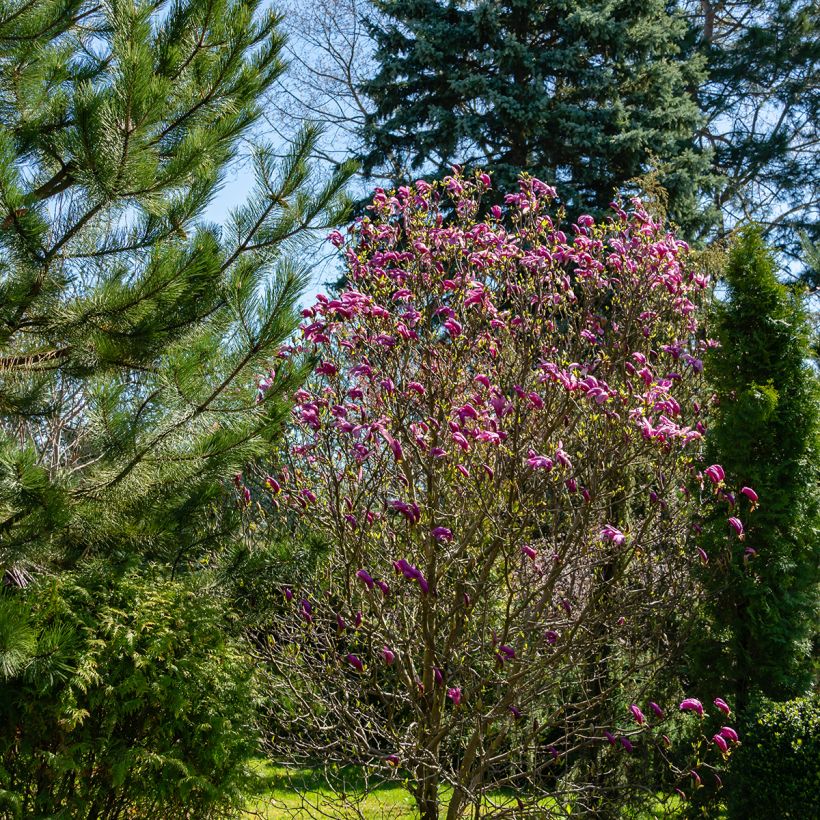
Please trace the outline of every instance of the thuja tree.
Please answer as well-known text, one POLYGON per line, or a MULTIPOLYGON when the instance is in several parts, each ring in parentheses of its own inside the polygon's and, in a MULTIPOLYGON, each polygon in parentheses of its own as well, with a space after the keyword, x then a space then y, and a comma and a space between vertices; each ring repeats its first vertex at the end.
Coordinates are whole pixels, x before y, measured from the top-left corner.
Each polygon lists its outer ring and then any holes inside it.
MULTIPOLYGON (((218 191, 228 163, 259 115, 258 102, 282 70, 277 20, 252 0, 167 3, 33 0, 0 4, 0 569, 4 574, 0 627, 0 699, 2 715, 0 785, 15 811, 27 816, 120 816, 129 809, 128 784, 153 782, 179 797, 220 758, 215 746, 196 761, 165 762, 159 736, 128 724, 138 704, 111 705, 108 735, 82 732, 88 709, 69 710, 71 687, 116 698, 118 681, 139 675, 140 656, 105 655, 116 671, 81 664, 103 638, 128 627, 127 610, 144 571, 145 595, 172 575, 182 584, 169 589, 168 598, 195 589, 210 594, 209 574, 192 570, 217 563, 220 551, 236 532, 237 510, 224 502, 225 482, 249 459, 268 450, 287 413, 284 400, 296 387, 287 366, 272 374, 261 368, 299 321, 294 308, 304 276, 283 254, 308 229, 336 222, 344 170, 323 187, 311 183, 305 162, 314 136, 307 131, 279 169, 264 148, 257 151, 258 186, 222 227, 205 223, 203 213, 218 191), (131 742, 155 762, 153 770, 116 769, 91 808, 68 804, 80 794, 74 779, 109 772, 131 742), (259 373, 264 374, 265 394, 248 394, 259 373), (88 579, 92 568, 110 573, 105 581, 88 579), (116 590, 129 569, 128 593, 116 590)), ((219 676, 192 675, 182 684, 212 692, 219 676)), ((226 625, 216 606, 200 611, 217 631, 226 625)), ((189 657, 191 670, 204 669, 213 656, 189 657)), ((174 665, 169 654, 154 649, 153 663, 174 665)), ((196 720, 196 712, 178 708, 177 720, 196 720)), ((145 685, 133 697, 149 697, 145 685)))
MULTIPOLYGON (((271 742, 279 759, 370 764, 387 777, 404 778, 424 819, 445 816, 542 816, 546 805, 558 812, 616 812, 619 801, 656 788, 649 764, 664 766, 671 725, 657 687, 683 613, 693 605, 689 566, 701 560, 690 538, 690 511, 708 503, 721 467, 698 468, 703 433, 697 397, 702 379, 697 314, 706 281, 691 265, 685 248, 637 203, 603 223, 581 216, 569 239, 547 212, 555 191, 534 178, 522 177, 519 190, 479 219, 481 197, 491 184, 487 174, 377 193, 368 216, 355 223, 349 243, 334 233, 347 261, 349 284, 335 299, 322 298, 306 312, 302 343, 282 352, 285 359, 311 353, 317 362, 310 381, 298 393, 287 460, 263 480, 284 521, 322 535, 331 548, 327 564, 310 583, 286 585, 280 615, 266 644, 273 696, 284 725, 271 742)), ((735 732, 709 723, 693 768, 672 769, 670 786, 686 796, 729 749, 735 732)), ((689 698, 672 711, 687 721, 705 713, 699 700, 689 698)), ((734 516, 724 528, 729 541, 743 531, 734 516)))
POLYGON ((717 307, 715 326, 721 345, 710 362, 719 402, 714 412, 710 453, 724 465, 729 484, 752 485, 756 491, 752 498, 723 491, 725 508, 746 512, 759 495, 763 507, 749 517, 745 545, 723 543, 720 521, 707 519, 703 542, 710 554, 710 566, 704 575, 714 593, 706 626, 695 645, 698 672, 723 683, 743 707, 755 691, 783 700, 806 693, 812 683, 820 588, 818 569, 818 529, 820 525, 818 502, 818 382, 810 363, 810 328, 801 296, 778 282, 776 264, 757 229, 749 229, 736 240, 725 271, 726 297, 717 307))

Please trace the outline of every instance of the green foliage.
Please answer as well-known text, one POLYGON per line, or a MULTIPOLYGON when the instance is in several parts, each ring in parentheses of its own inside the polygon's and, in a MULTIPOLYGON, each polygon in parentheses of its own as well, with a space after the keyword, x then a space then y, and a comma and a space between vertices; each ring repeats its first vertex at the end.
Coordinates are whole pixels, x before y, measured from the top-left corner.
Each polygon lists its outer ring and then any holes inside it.
POLYGON ((773 259, 756 230, 749 229, 736 241, 725 272, 726 299, 717 306, 714 329, 721 345, 708 364, 719 402, 710 422, 709 460, 723 465, 730 485, 752 487, 760 496, 760 509, 753 511, 746 498, 739 496, 733 514, 742 518, 746 529, 746 540, 728 539, 724 514, 705 522, 703 545, 711 559, 702 575, 713 596, 703 628, 693 646, 693 676, 729 686, 715 691, 734 692, 740 712, 754 689, 778 700, 806 692, 812 676, 812 640, 815 636, 820 600, 820 514, 818 510, 818 383, 810 363, 809 328, 801 297, 778 282, 773 259))
POLYGON ((303 364, 270 366, 298 323, 296 306, 308 272, 291 260, 311 232, 335 224, 347 210, 342 188, 351 171, 346 165, 325 182, 315 178, 307 162, 318 134, 306 127, 280 163, 262 143, 249 148, 257 183, 221 227, 204 218, 240 148, 252 139, 262 100, 283 69, 278 17, 257 0, 114 0, 0 0, 0 573, 8 590, 0 600, 0 697, 5 713, 2 784, 8 801, 27 816, 120 816, 126 806, 144 816, 174 816, 186 803, 202 817, 214 806, 237 801, 239 762, 253 743, 247 720, 247 673, 218 613, 224 603, 215 582, 223 555, 238 535, 244 501, 226 488, 246 463, 274 448, 303 364))
POLYGON ((239 807, 250 778, 245 763, 254 751, 254 683, 245 648, 229 634, 225 606, 193 584, 132 572, 114 579, 106 566, 82 576, 36 582, 25 590, 5 591, 1 603, 5 607, 21 598, 28 620, 28 635, 38 635, 29 666, 4 686, 0 715, 0 807, 19 817, 118 817, 135 812, 139 816, 186 817, 239 807), (50 675, 41 674, 48 653, 50 675))
POLYGON ((776 817, 803 820, 820 816, 820 696, 816 693, 812 696, 779 703, 765 702, 758 704, 741 726, 743 743, 733 760, 729 804, 730 817, 746 820, 769 820, 776 817))
POLYGON ((696 146, 700 114, 691 92, 704 80, 702 56, 683 54, 686 24, 663 0, 645 2, 545 3, 540 0, 471 3, 436 0, 377 0, 374 4, 381 17, 371 30, 376 43, 376 74, 363 88, 374 104, 363 134, 368 151, 363 158, 365 170, 377 170, 387 162, 441 174, 451 162, 492 167, 497 188, 513 191, 519 173, 524 169, 556 186, 572 217, 584 210, 603 211, 613 197, 613 190, 654 169, 669 194, 670 215, 689 229, 703 222, 697 196, 709 183, 709 157, 696 146))

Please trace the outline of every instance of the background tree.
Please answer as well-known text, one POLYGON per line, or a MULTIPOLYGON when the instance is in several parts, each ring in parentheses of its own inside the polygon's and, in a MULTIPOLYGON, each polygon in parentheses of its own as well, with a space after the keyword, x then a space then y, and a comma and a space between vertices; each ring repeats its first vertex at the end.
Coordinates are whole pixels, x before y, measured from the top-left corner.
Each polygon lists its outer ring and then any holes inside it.
MULTIPOLYGON (((616 816, 621 801, 657 791, 648 761, 663 764, 668 721, 654 699, 677 694, 658 683, 675 652, 676 625, 695 604, 688 568, 699 559, 690 540, 690 505, 699 505, 703 477, 697 470, 702 432, 696 400, 701 379, 696 309, 707 280, 690 267, 684 247, 637 204, 604 224, 583 216, 569 241, 546 211, 556 192, 530 176, 483 221, 478 216, 491 179, 486 174, 378 193, 345 252, 350 283, 339 295, 305 311, 304 342, 291 355, 314 354, 318 365, 297 398, 287 460, 258 484, 286 513, 278 525, 313 533, 328 544, 328 558, 312 578, 285 579, 284 600, 263 647, 274 674, 271 695, 284 727, 270 740, 276 760, 370 764, 407 781, 422 817, 487 816, 543 812, 545 798, 558 811, 616 816)), ((676 787, 690 791, 696 777, 687 768, 675 772, 676 787)), ((700 748, 702 776, 717 762, 700 748)))
POLYGON ((615 189, 655 168, 669 194, 669 214, 690 231, 706 219, 697 197, 709 184, 709 156, 698 148, 696 137, 701 117, 692 91, 705 79, 702 57, 682 53, 687 27, 683 18, 662 1, 561 4, 532 0, 469 3, 422 0, 412 3, 378 0, 372 4, 380 15, 370 28, 376 44, 374 76, 362 87, 372 101, 364 133, 367 149, 362 158, 365 171, 382 170, 385 157, 399 156, 408 169, 444 174, 451 163, 492 166, 500 186, 509 188, 524 169, 554 184, 573 217, 584 210, 605 210, 615 189))
POLYGON ((718 304, 714 330, 722 345, 710 356, 709 371, 719 400, 712 418, 709 444, 710 457, 721 461, 731 486, 751 486, 760 497, 761 509, 749 515, 750 497, 722 492, 723 499, 747 522, 745 542, 724 542, 725 523, 719 517, 706 521, 703 544, 711 559, 703 575, 712 593, 705 632, 695 646, 695 675, 718 682, 734 695, 741 712, 754 691, 781 700, 805 693, 812 681, 813 663, 812 640, 817 638, 818 608, 820 604, 818 478, 818 383, 810 364, 809 328, 801 296, 778 283, 776 263, 756 228, 743 232, 731 252, 725 273, 726 299, 718 304))
POLYGON ((820 164, 817 157, 820 144, 820 17, 812 0, 700 0, 682 4, 691 26, 692 47, 706 59, 706 78, 698 88, 698 103, 705 117, 700 139, 711 151, 714 172, 724 182, 711 190, 713 206, 720 214, 719 233, 725 235, 739 224, 758 222, 769 245, 802 264, 800 234, 806 233, 816 242, 820 237, 820 164))
POLYGON ((673 215, 698 238, 722 237, 750 218, 762 225, 769 245, 790 258, 790 274, 804 273, 799 237, 803 232, 818 240, 818 75, 820 48, 814 4, 808 0, 724 0, 643 6, 588 4, 576 11, 548 3, 518 2, 513 4, 375 3, 364 0, 323 0, 323 14, 314 15, 314 4, 292 0, 289 27, 297 69, 286 82, 289 95, 276 97, 285 121, 313 116, 337 129, 328 154, 369 156, 368 169, 373 179, 405 180, 421 166, 428 172, 444 171, 452 161, 510 165, 510 175, 529 169, 567 184, 562 195, 578 194, 582 181, 593 179, 593 204, 606 203, 612 178, 623 182, 657 165, 662 172, 688 168, 697 197, 685 202, 674 195, 673 215), (675 71, 684 76, 675 101, 651 97, 675 71), (638 75, 627 67, 632 54, 649 76, 641 87, 647 98, 635 94, 638 75), (687 153, 693 144, 710 161, 709 170, 687 153), (615 104, 607 121, 607 102, 615 104), (369 20, 375 37, 366 36, 369 20), (693 118, 693 100, 701 118, 693 118))
MULTIPOLYGON (((242 138, 259 118, 259 102, 282 70, 277 17, 252 0, 168 3, 34 0, 0 5, 0 496, 0 566, 5 574, 0 649, 5 727, 12 737, 34 732, 28 783, 15 764, 21 745, 4 746, 3 772, 16 771, 17 785, 29 797, 61 793, 49 786, 49 776, 80 765, 75 758, 44 758, 63 717, 52 709, 56 695, 37 689, 50 657, 56 662, 50 673, 66 683, 76 671, 94 614, 116 599, 119 575, 143 568, 147 586, 185 577, 208 595, 221 550, 236 534, 238 509, 226 503, 225 483, 246 461, 271 449, 299 375, 286 366, 267 372, 273 353, 295 328, 295 305, 306 276, 286 255, 310 229, 337 222, 344 204, 339 192, 349 170, 344 167, 322 187, 312 182, 306 165, 316 134, 305 130, 280 168, 263 145, 254 153, 258 181, 248 201, 220 228, 202 219, 242 138), (111 574, 82 618, 68 607, 39 629, 35 615, 54 580, 84 586, 87 573, 101 562, 111 574), (53 725, 29 723, 39 697, 53 725), (248 387, 260 380, 268 388, 257 400, 248 387)), ((47 810, 37 803, 41 815, 62 808, 57 796, 47 810)))

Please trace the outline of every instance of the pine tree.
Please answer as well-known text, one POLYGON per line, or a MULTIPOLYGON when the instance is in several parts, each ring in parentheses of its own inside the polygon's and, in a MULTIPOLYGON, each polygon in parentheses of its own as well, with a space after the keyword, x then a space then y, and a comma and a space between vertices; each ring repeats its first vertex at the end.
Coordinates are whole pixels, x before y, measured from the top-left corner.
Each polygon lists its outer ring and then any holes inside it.
POLYGON ((745 540, 728 539, 725 516, 705 522, 703 546, 710 557, 703 576, 713 595, 707 618, 693 648, 696 675, 726 684, 742 712, 754 691, 781 700, 804 693, 812 681, 812 642, 820 612, 820 513, 818 502, 818 439, 820 412, 817 378, 810 365, 809 326, 801 297, 778 282, 776 266, 757 229, 749 229, 740 237, 731 252, 725 275, 728 296, 717 306, 716 333, 721 345, 709 362, 718 402, 710 427, 710 459, 724 466, 727 484, 750 487, 760 497, 758 510, 744 494, 734 498, 733 513, 745 526, 745 540))
POLYGON ((467 3, 454 0, 378 0, 373 3, 380 16, 371 29, 376 42, 377 72, 363 88, 374 104, 363 134, 369 150, 362 158, 365 171, 378 171, 384 157, 403 157, 406 167, 441 173, 453 162, 493 168, 497 187, 511 189, 520 171, 527 170, 557 187, 571 214, 606 208, 615 189, 655 168, 669 195, 669 214, 691 231, 709 218, 699 208, 699 193, 709 185, 709 157, 695 144, 700 115, 692 92, 704 78, 702 57, 682 55, 687 23, 660 0, 638 3, 627 0, 558 3, 530 0, 467 3))
MULTIPOLYGON (((24 679, 35 665, 43 683, 43 657, 62 657, 55 647, 75 622, 66 615, 45 630, 26 621, 40 590, 61 577, 80 584, 86 567, 107 567, 114 588, 119 575, 150 569, 151 585, 166 577, 196 576, 199 568, 212 566, 235 534, 239 510, 231 480, 251 458, 271 451, 299 374, 296 368, 271 369, 277 350, 297 326, 296 304, 308 274, 289 258, 309 231, 336 223, 346 207, 342 187, 351 170, 344 166, 326 183, 315 182, 306 163, 317 134, 305 129, 283 163, 275 163, 272 149, 260 143, 253 151, 258 180, 248 199, 221 227, 207 222, 204 215, 243 139, 253 136, 263 98, 283 69, 277 17, 256 0, 149 2, 142 0, 12 0, 0 3, 0 497, 0 567, 5 581, 0 610, 0 682, 24 679)), ((24 711, 5 718, 18 732, 24 711)), ((55 664, 53 675, 71 674, 55 664)))

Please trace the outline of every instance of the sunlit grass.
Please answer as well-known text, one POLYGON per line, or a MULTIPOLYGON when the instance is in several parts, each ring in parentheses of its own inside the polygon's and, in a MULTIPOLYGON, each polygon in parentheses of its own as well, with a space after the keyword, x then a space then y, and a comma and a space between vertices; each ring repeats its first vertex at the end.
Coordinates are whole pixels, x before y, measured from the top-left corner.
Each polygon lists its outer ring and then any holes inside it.
MULTIPOLYGON (((380 781, 376 778, 367 779, 362 769, 352 768, 327 772, 320 769, 295 769, 259 762, 259 771, 263 780, 264 792, 248 806, 248 816, 274 820, 289 818, 328 818, 342 820, 349 818, 364 818, 368 820, 408 820, 419 817, 412 797, 400 783, 380 781)), ((675 796, 657 800, 655 805, 624 812, 624 820, 652 820, 666 818, 670 820, 681 816, 681 802, 675 796)), ((515 800, 512 792, 499 792, 490 796, 494 804, 507 803, 511 809, 515 800)), ((546 799, 543 804, 545 818, 566 816, 564 811, 554 811, 556 804, 546 799)), ((442 789, 442 800, 446 805, 448 790, 442 789)), ((724 815, 715 815, 714 820, 720 820, 724 815)))

